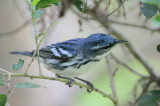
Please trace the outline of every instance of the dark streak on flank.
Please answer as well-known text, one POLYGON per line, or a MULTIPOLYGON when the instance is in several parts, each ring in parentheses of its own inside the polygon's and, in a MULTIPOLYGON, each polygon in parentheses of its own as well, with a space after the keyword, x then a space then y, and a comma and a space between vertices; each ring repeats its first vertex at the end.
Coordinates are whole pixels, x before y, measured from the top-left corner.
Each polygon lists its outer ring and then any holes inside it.
POLYGON ((80 66, 77 66, 77 70, 78 69, 83 65, 85 65, 89 63, 90 62, 98 62, 100 60, 88 60, 84 62, 78 65, 80 66))

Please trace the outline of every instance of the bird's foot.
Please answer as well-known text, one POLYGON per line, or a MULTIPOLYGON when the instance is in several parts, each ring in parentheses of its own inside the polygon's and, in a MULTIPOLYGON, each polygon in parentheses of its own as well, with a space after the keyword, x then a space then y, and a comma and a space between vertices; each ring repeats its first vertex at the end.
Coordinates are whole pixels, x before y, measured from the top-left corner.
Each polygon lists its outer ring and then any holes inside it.
POLYGON ((89 93, 93 91, 94 89, 94 85, 90 82, 86 82, 86 84, 90 87, 88 88, 87 89, 87 90, 89 93))
POLYGON ((60 78, 61 76, 59 74, 55 74, 55 77, 60 78))
POLYGON ((86 83, 89 87, 88 89, 87 87, 87 90, 89 93, 93 91, 94 89, 94 85, 90 82, 80 78, 76 77, 73 78, 75 78, 86 83))
POLYGON ((72 87, 74 83, 74 79, 70 78, 65 77, 67 78, 65 79, 68 79, 68 82, 66 82, 66 85, 69 85, 69 87, 72 87))
POLYGON ((56 74, 56 77, 59 78, 67 79, 69 81, 65 83, 67 84, 65 85, 69 85, 69 87, 72 87, 74 83, 74 79, 67 77, 63 77, 58 74, 56 74))

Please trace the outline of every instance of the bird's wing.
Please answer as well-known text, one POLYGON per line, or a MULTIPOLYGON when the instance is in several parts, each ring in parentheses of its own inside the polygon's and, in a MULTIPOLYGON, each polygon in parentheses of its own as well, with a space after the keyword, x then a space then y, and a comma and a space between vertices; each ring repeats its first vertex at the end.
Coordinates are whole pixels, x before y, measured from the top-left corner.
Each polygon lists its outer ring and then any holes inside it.
POLYGON ((70 60, 74 58, 78 55, 78 52, 75 48, 74 50, 74 46, 72 49, 72 46, 67 44, 68 43, 63 42, 65 43, 60 43, 49 45, 51 46, 47 46, 45 47, 40 49, 39 52, 39 56, 43 58, 53 59, 57 59, 61 61, 66 61, 70 60))

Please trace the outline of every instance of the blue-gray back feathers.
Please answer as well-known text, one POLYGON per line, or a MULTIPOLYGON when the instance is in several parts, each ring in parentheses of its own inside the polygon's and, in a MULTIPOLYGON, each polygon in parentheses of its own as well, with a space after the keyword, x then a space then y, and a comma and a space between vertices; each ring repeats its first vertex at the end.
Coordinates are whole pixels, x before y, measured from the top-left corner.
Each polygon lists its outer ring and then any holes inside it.
POLYGON ((78 39, 74 39, 66 41, 59 43, 53 44, 45 47, 39 50, 40 56, 40 57, 52 59, 53 57, 53 59, 57 59, 61 61, 67 61, 72 59, 78 55, 79 51, 77 49, 79 41, 83 39, 80 38, 78 39))

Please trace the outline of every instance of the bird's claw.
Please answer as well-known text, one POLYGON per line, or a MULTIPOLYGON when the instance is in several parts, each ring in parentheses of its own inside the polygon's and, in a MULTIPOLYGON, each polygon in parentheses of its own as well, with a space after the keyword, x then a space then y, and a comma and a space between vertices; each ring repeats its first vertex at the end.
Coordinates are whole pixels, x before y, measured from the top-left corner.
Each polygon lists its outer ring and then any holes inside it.
POLYGON ((69 85, 69 87, 72 87, 74 83, 74 80, 70 78, 66 78, 68 79, 68 82, 66 82, 66 85, 69 85))
POLYGON ((74 80, 72 78, 66 77, 62 77, 58 74, 54 75, 58 78, 59 78, 67 79, 69 81, 65 83, 67 84, 65 85, 69 85, 69 87, 72 87, 74 83, 74 80))
POLYGON ((60 75, 59 74, 55 74, 55 77, 60 78, 60 75))
POLYGON ((88 84, 89 88, 87 88, 87 92, 89 92, 89 93, 93 91, 94 89, 94 85, 92 83, 88 82, 87 81, 87 86, 88 84))

